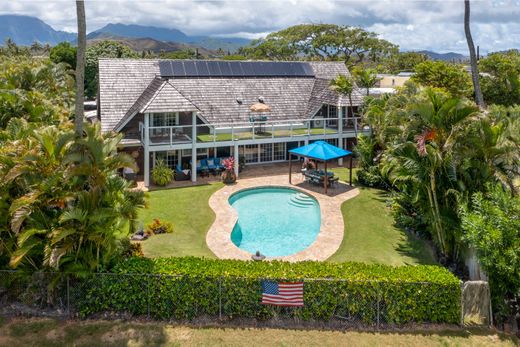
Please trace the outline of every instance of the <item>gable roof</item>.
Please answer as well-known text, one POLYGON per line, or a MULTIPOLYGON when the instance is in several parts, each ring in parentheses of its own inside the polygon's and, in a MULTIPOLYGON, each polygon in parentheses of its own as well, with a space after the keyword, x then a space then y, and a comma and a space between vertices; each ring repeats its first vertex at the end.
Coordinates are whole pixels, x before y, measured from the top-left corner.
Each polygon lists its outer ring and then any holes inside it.
MULTIPOLYGON (((106 131, 120 128, 137 113, 148 112, 187 111, 197 111, 208 122, 214 124, 248 121, 251 105, 257 102, 260 97, 271 107, 270 120, 283 120, 309 118, 317 112, 322 104, 345 106, 349 105, 347 98, 340 96, 329 88, 330 80, 341 74, 349 76, 349 72, 343 62, 305 62, 313 69, 313 76, 278 77, 274 76, 262 77, 249 76, 243 77, 203 77, 165 78, 160 76, 159 60, 99 59, 99 101, 102 129, 106 131)), ((354 106, 361 104, 363 96, 356 89, 352 96, 354 106)))
POLYGON ((145 90, 128 111, 115 126, 114 129, 118 132, 136 113, 143 113, 147 112, 152 113, 170 112, 174 110, 177 112, 189 112, 198 111, 197 107, 179 93, 168 80, 156 77, 145 90))

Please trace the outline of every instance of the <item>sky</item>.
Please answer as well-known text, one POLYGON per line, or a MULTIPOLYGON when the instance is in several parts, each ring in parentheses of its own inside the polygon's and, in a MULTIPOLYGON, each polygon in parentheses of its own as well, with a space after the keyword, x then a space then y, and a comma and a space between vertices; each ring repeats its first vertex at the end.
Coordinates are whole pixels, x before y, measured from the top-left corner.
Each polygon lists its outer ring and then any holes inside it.
MULTIPOLYGON (((177 0, 86 0, 87 31, 93 31, 109 23, 139 24, 179 29, 189 35, 229 36, 251 38, 257 38, 292 25, 304 23, 330 23, 363 27, 400 46, 401 50, 431 50, 439 52, 455 52, 467 54, 467 47, 463 27, 464 5, 463 0, 419 1, 391 0, 344 1, 330 0, 267 0, 261 1, 243 0, 199 1, 177 0)), ((482 53, 520 47, 520 0, 503 0, 491 1, 471 0, 472 32, 475 44, 480 45, 482 53)), ((0 14, 20 14, 38 17, 57 30, 76 32, 75 2, 71 0, 0 0, 0 14)))

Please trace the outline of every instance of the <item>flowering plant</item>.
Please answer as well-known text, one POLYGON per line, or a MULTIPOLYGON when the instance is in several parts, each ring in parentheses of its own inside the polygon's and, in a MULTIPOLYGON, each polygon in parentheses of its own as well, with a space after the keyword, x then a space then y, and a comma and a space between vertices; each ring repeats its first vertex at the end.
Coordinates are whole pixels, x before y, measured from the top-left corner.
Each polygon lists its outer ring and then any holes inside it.
POLYGON ((225 169, 231 171, 233 170, 235 165, 235 161, 234 157, 230 157, 228 158, 223 160, 223 165, 225 169))
POLYGON ((234 172, 235 162, 235 161, 234 157, 230 157, 226 159, 222 161, 222 163, 225 169, 221 176, 223 182, 227 184, 231 184, 235 182, 236 180, 236 176, 234 172))

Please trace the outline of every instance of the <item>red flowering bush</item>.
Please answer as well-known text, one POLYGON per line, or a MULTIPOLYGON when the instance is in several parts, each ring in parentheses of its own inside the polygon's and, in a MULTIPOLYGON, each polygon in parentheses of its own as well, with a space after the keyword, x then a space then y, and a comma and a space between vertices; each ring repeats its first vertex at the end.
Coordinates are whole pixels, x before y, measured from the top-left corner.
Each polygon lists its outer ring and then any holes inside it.
POLYGON ((230 157, 228 158, 223 160, 223 165, 226 170, 233 171, 234 169, 235 164, 235 160, 234 157, 230 157))

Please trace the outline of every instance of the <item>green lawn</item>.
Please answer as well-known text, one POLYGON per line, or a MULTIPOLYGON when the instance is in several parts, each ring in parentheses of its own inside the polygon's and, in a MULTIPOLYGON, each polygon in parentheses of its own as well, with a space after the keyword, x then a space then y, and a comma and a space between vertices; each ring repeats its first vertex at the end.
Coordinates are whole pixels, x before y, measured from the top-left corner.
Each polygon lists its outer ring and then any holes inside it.
POLYGON ((141 211, 140 218, 146 225, 156 218, 172 222, 174 226, 174 232, 170 234, 155 235, 142 243, 145 255, 149 257, 188 256, 188 255, 197 256, 214 257, 213 253, 207 248, 205 236, 215 217, 213 212, 208 204, 209 197, 222 186, 221 182, 212 184, 190 187, 150 191, 149 208, 141 211))
MULTIPOLYGON (((422 264, 435 264, 433 251, 426 242, 411 235, 393 226, 393 219, 390 209, 387 205, 387 196, 385 191, 363 187, 359 187, 361 193, 356 197, 343 203, 342 210, 345 226, 345 234, 340 248, 329 260, 334 262, 353 261, 372 263, 381 263, 389 265, 422 264)), ((344 181, 348 181, 348 168, 337 168, 332 170, 344 181)), ((356 175, 354 170, 352 179, 355 180, 356 175)))
MULTIPOLYGON (((337 262, 348 261, 357 261, 371 263, 380 263, 392 265, 415 264, 430 264, 435 262, 431 248, 422 240, 416 238, 398 229, 393 226, 393 219, 387 206, 385 193, 379 190, 361 187, 359 196, 345 202, 341 207, 345 222, 345 235, 340 249, 328 260, 337 262)), ((146 224, 151 222, 153 218, 170 221, 174 224, 174 232, 170 234, 152 236, 149 240, 142 242, 144 252, 147 257, 185 256, 189 255, 196 256, 215 257, 207 247, 205 239, 206 233, 214 220, 214 214, 208 204, 209 197, 223 185, 219 183, 206 185, 182 188, 158 190, 150 192, 149 208, 142 211, 140 218, 146 224)), ((338 167, 335 172, 343 180, 348 180, 348 169, 338 167)))
MULTIPOLYGON (((198 142, 228 141, 232 140, 232 133, 220 133, 222 134, 217 134, 215 138, 213 134, 198 135, 197 138, 198 142)), ((267 131, 261 134, 254 134, 256 139, 266 138, 277 137, 284 137, 291 136, 291 130, 275 130, 274 133, 267 131)), ((310 128, 310 135, 333 134, 337 133, 337 129, 310 128)), ((247 132, 238 132, 234 134, 235 139, 240 140, 249 139, 253 139, 253 134, 252 130, 247 132)), ((304 128, 305 129, 293 129, 292 134, 293 136, 306 135, 308 134, 308 129, 304 128)))
POLYGON ((239 328, 231 327, 199 327, 183 325, 174 325, 162 322, 137 322, 90 320, 60 320, 49 318, 10 318, 0 320, 0 346, 171 346, 315 346, 408 346, 412 347, 433 346, 518 346, 519 340, 513 336, 504 334, 486 328, 441 328, 429 330, 365 331, 339 331, 311 329, 239 328))

